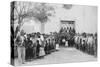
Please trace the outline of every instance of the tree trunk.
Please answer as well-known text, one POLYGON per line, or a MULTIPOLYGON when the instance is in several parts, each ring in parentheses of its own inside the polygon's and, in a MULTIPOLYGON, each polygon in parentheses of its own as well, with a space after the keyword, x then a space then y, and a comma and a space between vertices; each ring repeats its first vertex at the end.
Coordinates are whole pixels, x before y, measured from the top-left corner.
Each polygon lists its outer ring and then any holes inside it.
POLYGON ((41 29, 40 30, 41 34, 43 34, 45 29, 45 23, 41 23, 41 28, 40 26, 41 29))
POLYGON ((19 18, 18 25, 16 28, 15 33, 14 32, 15 38, 16 38, 18 31, 20 31, 21 26, 23 25, 22 20, 24 20, 19 18))
POLYGON ((14 35, 15 39, 19 30, 20 32, 20 26, 19 24, 16 28, 14 35))

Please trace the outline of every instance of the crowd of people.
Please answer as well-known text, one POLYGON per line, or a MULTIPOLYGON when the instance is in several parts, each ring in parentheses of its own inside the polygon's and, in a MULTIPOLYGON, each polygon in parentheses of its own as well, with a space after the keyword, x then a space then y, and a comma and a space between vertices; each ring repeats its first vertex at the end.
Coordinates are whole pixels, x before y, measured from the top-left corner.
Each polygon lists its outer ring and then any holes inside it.
POLYGON ((74 39, 75 41, 74 40, 75 44, 75 47, 80 50, 87 53, 92 55, 97 56, 97 34, 86 34, 82 33, 84 34, 79 34, 75 35, 74 39))
POLYGON ((17 53, 18 61, 20 63, 24 63, 25 61, 29 61, 35 59, 42 58, 48 54, 52 53, 50 52, 58 51, 59 49, 59 44, 58 44, 56 39, 55 39, 53 35, 40 34, 39 32, 37 33, 26 34, 23 30, 20 32, 18 32, 18 33, 14 41, 15 41, 15 46, 17 47, 17 51, 18 55, 17 53))
POLYGON ((74 34, 76 35, 71 38, 69 40, 67 36, 67 39, 65 35, 65 37, 59 36, 62 34, 56 34, 58 33, 52 34, 47 35, 49 34, 40 34, 39 32, 35 33, 27 34, 22 30, 23 31, 18 32, 16 38, 14 40, 14 45, 17 49, 17 52, 14 53, 17 53, 18 62, 21 63, 25 63, 25 61, 29 61, 40 58, 44 58, 46 55, 51 54, 51 53, 59 50, 59 45, 62 45, 66 47, 75 47, 77 49, 83 51, 81 52, 85 52, 92 55, 97 56, 97 34, 93 35, 94 34, 74 34))

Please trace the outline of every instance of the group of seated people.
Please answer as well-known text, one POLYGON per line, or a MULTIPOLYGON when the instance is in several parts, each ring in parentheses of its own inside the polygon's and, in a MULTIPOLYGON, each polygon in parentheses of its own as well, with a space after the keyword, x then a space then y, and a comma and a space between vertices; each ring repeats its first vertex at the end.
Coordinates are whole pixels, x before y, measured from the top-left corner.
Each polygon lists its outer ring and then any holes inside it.
POLYGON ((76 48, 82 51, 92 55, 97 56, 97 34, 87 34, 83 35, 81 34, 77 34, 77 36, 76 34, 74 38, 75 46, 76 48))

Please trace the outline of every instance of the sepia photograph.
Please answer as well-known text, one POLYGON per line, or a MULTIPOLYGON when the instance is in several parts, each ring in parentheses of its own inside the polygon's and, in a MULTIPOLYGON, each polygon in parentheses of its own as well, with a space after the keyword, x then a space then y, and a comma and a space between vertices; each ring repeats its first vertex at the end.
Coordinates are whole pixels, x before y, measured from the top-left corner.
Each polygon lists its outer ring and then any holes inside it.
POLYGON ((10 64, 14 66, 28 66, 35 65, 54 64, 71 63, 88 62, 93 61, 97 61, 98 57, 98 48, 98 28, 97 30, 98 22, 98 16, 97 18, 98 12, 98 8, 97 6, 87 5, 70 4, 56 3, 37 2, 27 1, 12 1, 10 4, 10 49, 11 53, 10 64))

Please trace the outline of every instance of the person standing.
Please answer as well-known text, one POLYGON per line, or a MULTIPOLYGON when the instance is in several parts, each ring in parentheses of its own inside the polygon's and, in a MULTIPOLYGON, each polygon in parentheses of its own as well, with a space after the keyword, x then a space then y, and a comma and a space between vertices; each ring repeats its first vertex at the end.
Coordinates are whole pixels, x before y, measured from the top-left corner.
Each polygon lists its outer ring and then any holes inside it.
POLYGON ((62 45, 65 46, 65 43, 66 41, 64 37, 62 40, 62 45))
POLYGON ((39 40, 37 40, 37 42, 36 53, 37 59, 39 57, 40 47, 39 40))
POLYGON ((44 51, 45 49, 45 54, 48 54, 48 46, 47 39, 45 45, 44 51))
POLYGON ((55 43, 56 45, 55 48, 57 52, 59 49, 59 40, 58 41, 57 38, 55 43))
POLYGON ((40 43, 41 41, 40 47, 40 51, 39 56, 42 57, 45 55, 44 48, 44 39, 43 35, 40 35, 40 43))
POLYGON ((51 52, 51 48, 50 39, 48 39, 48 54, 52 53, 51 52))
POLYGON ((35 34, 33 38, 32 38, 33 50, 33 58, 36 58, 36 39, 35 34))
POLYGON ((18 55, 18 59, 19 63, 22 63, 22 65, 25 61, 25 52, 24 39, 24 35, 22 30, 21 32, 17 37, 17 45, 18 55))
POLYGON ((68 41, 66 39, 65 46, 66 47, 68 47, 68 41))

